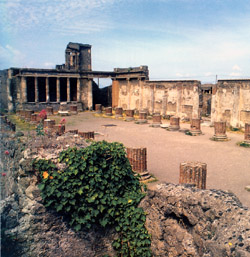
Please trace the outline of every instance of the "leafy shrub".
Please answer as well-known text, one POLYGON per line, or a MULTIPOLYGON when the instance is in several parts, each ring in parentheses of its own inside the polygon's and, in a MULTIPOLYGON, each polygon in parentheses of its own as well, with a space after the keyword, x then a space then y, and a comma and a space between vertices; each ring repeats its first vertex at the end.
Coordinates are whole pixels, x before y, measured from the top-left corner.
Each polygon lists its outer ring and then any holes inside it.
POLYGON ((70 148, 60 153, 59 161, 66 164, 65 170, 58 170, 54 164, 47 160, 37 160, 34 162, 35 168, 39 171, 41 182, 39 186, 44 203, 46 207, 50 207, 69 218, 70 224, 77 231, 84 228, 90 228, 95 224, 103 227, 114 226, 116 230, 119 234, 119 238, 114 241, 113 246, 118 252, 120 256, 151 256, 150 247, 151 242, 150 237, 144 225, 146 218, 145 214, 142 208, 137 207, 139 203, 144 196, 141 189, 141 185, 137 177, 135 177, 125 153, 124 145, 117 143, 110 143, 104 141, 100 142, 95 142, 83 149, 70 148))

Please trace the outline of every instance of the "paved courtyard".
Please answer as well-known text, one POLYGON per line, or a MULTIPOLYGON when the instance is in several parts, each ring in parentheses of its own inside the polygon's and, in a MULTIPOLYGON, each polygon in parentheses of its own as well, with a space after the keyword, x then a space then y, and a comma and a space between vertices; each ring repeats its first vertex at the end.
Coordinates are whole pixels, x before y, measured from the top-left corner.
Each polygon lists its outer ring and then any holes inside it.
MULTIPOLYGON (((66 117, 66 130, 71 129, 77 129, 84 132, 89 131, 94 131, 98 134, 95 137, 96 140, 116 141, 121 142, 127 147, 146 147, 148 156, 148 171, 154 175, 159 181, 155 183, 149 184, 149 187, 154 187, 156 183, 165 182, 178 183, 179 175, 179 166, 181 162, 188 161, 198 161, 207 163, 207 189, 220 189, 235 193, 244 205, 250 207, 250 192, 246 191, 245 187, 250 184, 250 148, 238 147, 236 143, 243 140, 244 134, 233 133, 227 132, 228 137, 232 140, 225 142, 217 142, 209 140, 214 134, 214 128, 209 127, 208 124, 202 124, 201 128, 204 135, 198 136, 188 136, 183 133, 166 131, 165 129, 148 127, 150 124, 138 125, 133 122, 126 122, 121 120, 110 118, 97 117, 91 112, 84 112, 77 115, 66 117)), ((190 124, 181 123, 181 128, 189 128, 190 124)), ((163 121, 165 124, 169 121, 163 121)))

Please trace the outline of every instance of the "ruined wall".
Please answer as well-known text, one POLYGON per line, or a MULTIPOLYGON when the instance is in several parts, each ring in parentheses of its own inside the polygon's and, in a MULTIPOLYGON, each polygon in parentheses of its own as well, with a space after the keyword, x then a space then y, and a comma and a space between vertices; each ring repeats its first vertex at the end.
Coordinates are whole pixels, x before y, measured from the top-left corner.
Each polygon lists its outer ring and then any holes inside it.
POLYGON ((7 91, 7 87, 6 89, 7 83, 7 70, 1 70, 0 73, 0 110, 3 110, 8 108, 8 104, 7 91))
POLYGON ((212 122, 221 121, 226 121, 228 125, 235 127, 244 127, 244 124, 250 122, 250 80, 219 80, 215 87, 213 91, 212 100, 212 111, 211 116, 212 122))
POLYGON ((133 79, 127 80, 119 80, 119 98, 118 105, 124 109, 148 109, 150 113, 160 113, 165 116, 166 115, 176 115, 182 118, 192 119, 190 118, 194 117, 198 117, 199 104, 200 82, 198 81, 146 81, 137 79, 133 79))

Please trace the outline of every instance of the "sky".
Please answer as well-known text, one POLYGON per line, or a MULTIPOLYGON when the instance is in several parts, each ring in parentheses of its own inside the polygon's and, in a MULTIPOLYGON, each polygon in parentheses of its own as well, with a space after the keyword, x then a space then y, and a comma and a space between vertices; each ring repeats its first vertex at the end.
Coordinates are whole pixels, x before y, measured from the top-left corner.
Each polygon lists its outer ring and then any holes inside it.
POLYGON ((54 68, 56 64, 64 63, 64 52, 68 42, 75 42, 92 45, 92 69, 98 71, 110 71, 118 67, 134 67, 142 65, 148 65, 150 80, 195 79, 199 80, 203 83, 214 83, 216 78, 250 78, 250 0, 0 0, 0 69, 6 69, 10 67, 49 68, 54 68))

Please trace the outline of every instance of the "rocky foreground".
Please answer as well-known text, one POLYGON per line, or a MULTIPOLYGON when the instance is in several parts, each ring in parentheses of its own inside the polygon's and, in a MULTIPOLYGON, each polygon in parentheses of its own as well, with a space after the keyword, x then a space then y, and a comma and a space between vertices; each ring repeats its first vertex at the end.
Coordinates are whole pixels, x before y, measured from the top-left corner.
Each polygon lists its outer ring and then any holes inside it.
MULTIPOLYGON (((3 163, 1 168, 6 170, 6 174, 0 178, 3 185, 1 206, 2 226, 1 234, 2 240, 2 256, 59 256, 69 256, 73 257, 115 255, 111 245, 116 235, 112 229, 104 230, 97 228, 90 231, 75 232, 68 225, 66 221, 55 213, 47 210, 43 204, 37 184, 37 179, 31 164, 32 159, 38 157, 56 160, 59 152, 69 146, 86 147, 87 143, 77 136, 67 133, 60 137, 39 139, 35 141, 21 135, 9 134, 1 134, 3 163), (7 156, 4 151, 8 151, 7 156)), ((148 190, 147 195, 140 204, 147 213, 146 225, 152 236, 152 256, 212 256, 216 257, 229 256, 250 256, 250 210, 242 206, 235 195, 217 190, 201 190, 188 186, 168 184, 160 184, 153 190, 148 190)))

